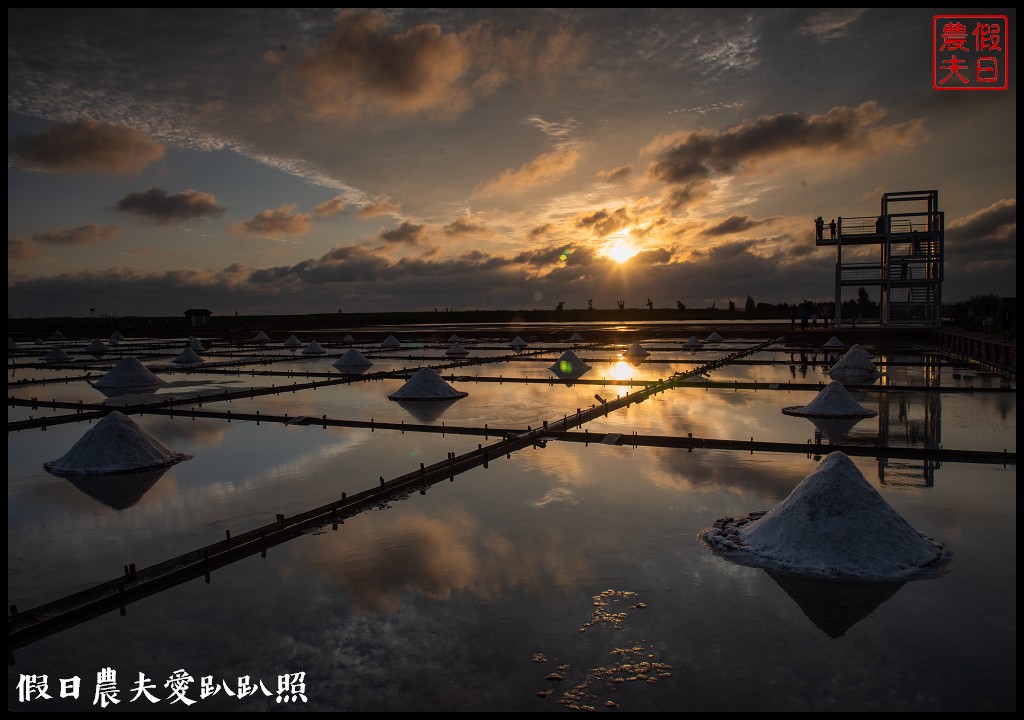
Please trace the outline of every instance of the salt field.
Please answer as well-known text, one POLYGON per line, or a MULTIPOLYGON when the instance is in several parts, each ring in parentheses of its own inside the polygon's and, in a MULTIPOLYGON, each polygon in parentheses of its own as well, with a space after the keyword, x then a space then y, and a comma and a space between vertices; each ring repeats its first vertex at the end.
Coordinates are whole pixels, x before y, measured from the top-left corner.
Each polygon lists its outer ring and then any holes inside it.
POLYGON ((99 672, 112 668, 121 702, 105 710, 182 710, 233 711, 1014 711, 1016 707, 1016 378, 880 333, 788 332, 788 323, 756 333, 728 326, 650 328, 638 323, 619 327, 439 326, 324 329, 314 333, 254 329, 246 338, 119 338, 95 358, 87 348, 95 338, 61 338, 8 345, 8 489, 9 707, 24 711, 91 711, 99 672), (854 489, 822 501, 806 487, 829 487, 831 473, 854 489), (26 679, 46 676, 49 699, 25 702, 26 679), (81 680, 81 697, 61 697, 62 680, 81 680), (831 368, 857 362, 855 382, 831 368))

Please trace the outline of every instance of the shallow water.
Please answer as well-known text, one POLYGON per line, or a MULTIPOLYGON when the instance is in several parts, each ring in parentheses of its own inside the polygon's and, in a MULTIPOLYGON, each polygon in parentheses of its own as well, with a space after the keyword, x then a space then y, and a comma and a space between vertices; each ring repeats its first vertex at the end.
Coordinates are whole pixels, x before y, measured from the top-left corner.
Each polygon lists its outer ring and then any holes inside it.
MULTIPOLYGON (((266 558, 252 557, 130 605, 16 650, 8 672, 9 709, 91 711, 97 671, 115 668, 123 709, 180 710, 164 683, 179 668, 194 677, 186 695, 204 710, 438 711, 548 711, 582 707, 643 711, 1006 711, 1015 709, 1016 467, 853 457, 865 477, 913 527, 948 545, 954 557, 937 575, 899 584, 807 583, 714 556, 696 536, 717 518, 771 508, 816 467, 816 453, 723 451, 602 445, 605 433, 671 435, 806 443, 815 433, 809 420, 780 413, 783 406, 807 404, 815 392, 788 390, 788 353, 778 353, 778 365, 729 365, 709 378, 781 384, 779 389, 676 388, 583 425, 596 441, 527 448, 409 496, 269 549, 266 558), (304 672, 306 703, 278 703, 279 676, 304 672), (52 699, 19 700, 19 679, 46 674, 52 699), (159 703, 131 699, 140 672, 152 681, 159 703), (244 699, 227 695, 245 675, 268 688, 244 699), (81 698, 59 698, 61 677, 81 677, 81 698), (222 690, 203 698, 200 683, 206 675, 222 690)), ((143 567, 272 521, 276 512, 290 516, 496 438, 143 414, 131 417, 172 449, 193 457, 126 488, 80 484, 48 474, 41 464, 65 453, 90 426, 79 422, 8 433, 9 602, 27 607, 120 575, 127 562, 143 567)), ((856 424, 843 443, 1015 452, 1016 393, 887 393, 856 390, 855 398, 881 415, 856 424)), ((470 393, 428 424, 526 428, 629 391, 614 384, 482 382, 475 376, 551 379, 548 363, 510 360, 457 369, 453 385, 470 393)), ((416 424, 422 420, 388 397, 403 381, 388 378, 202 405, 203 409, 416 424)), ((694 367, 678 349, 652 353, 660 362, 621 367, 613 349, 585 354, 596 361, 585 379, 656 379, 694 367)), ((98 402, 102 397, 84 382, 68 382, 30 396, 98 402)), ((923 385, 927 370, 906 368, 897 384, 923 385)), ((197 372, 187 382, 223 383, 240 378, 197 372)), ((930 380, 944 387, 959 386, 945 367, 930 380)), ((26 418, 26 408, 9 408, 9 422, 26 418)), ((306 364, 329 373, 331 357, 306 364)), ((828 382, 820 369, 799 382, 828 382)))

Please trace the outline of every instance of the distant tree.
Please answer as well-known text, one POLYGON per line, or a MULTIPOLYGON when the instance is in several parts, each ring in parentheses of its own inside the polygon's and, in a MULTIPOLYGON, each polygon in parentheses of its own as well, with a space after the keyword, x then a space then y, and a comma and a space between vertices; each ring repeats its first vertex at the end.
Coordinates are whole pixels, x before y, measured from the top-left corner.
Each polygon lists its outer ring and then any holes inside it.
POLYGON ((619 300, 618 299, 617 304, 619 310, 624 310, 625 306, 625 301, 623 300, 619 300))
POLYGON ((728 302, 728 310, 729 312, 734 314, 736 311, 736 306, 733 300, 730 299, 728 302))
POLYGON ((685 310, 686 308, 685 304, 680 301, 677 300, 677 309, 680 310, 685 310))
POLYGON ((862 307, 866 307, 870 306, 871 302, 866 288, 862 286, 857 291, 857 304, 862 307))
POLYGON ((555 309, 556 311, 560 311, 564 310, 565 301, 561 301, 556 304, 556 308, 555 309))
POLYGON ((649 300, 648 298, 647 305, 650 310, 653 310, 654 304, 653 306, 653 302, 650 298, 649 300))
POLYGON ((752 297, 748 294, 746 299, 745 306, 745 312, 748 314, 753 314, 756 308, 756 304, 752 297))
POLYGON ((589 299, 588 302, 588 310, 592 311, 593 309, 594 311, 593 300, 594 299, 589 299))

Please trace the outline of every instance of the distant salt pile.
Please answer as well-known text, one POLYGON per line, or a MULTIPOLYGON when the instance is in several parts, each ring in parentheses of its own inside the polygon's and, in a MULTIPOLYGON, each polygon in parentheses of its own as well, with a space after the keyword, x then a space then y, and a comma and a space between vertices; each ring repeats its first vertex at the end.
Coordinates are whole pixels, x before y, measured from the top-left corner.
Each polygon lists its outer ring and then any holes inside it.
POLYGON ((55 331, 49 338, 50 341, 61 341, 65 339, 64 335, 59 331, 55 331))
POLYGON ((333 367, 344 368, 370 367, 373 363, 365 357, 356 348, 351 348, 343 356, 333 363, 333 367))
POLYGON ((118 331, 116 329, 111 335, 107 341, 112 345, 117 345, 126 338, 118 331))
POLYGON ((865 382, 873 380, 879 377, 880 373, 872 362, 871 357, 861 345, 855 343, 844 355, 828 372, 831 377, 845 383, 854 382, 865 382))
POLYGON ((188 459, 189 456, 171 450, 132 420, 120 412, 114 411, 105 417, 83 435, 75 445, 60 459, 45 463, 44 467, 53 474, 64 476, 95 475, 124 473, 163 467, 188 459))
POLYGON ((392 335, 389 335, 381 344, 382 347, 390 349, 396 349, 401 347, 401 343, 392 335))
POLYGON ((392 400, 398 401, 421 400, 448 400, 466 397, 469 393, 456 390, 450 385, 434 370, 430 368, 421 368, 398 390, 387 397, 392 400))
POLYGON ((724 338, 716 332, 712 332, 704 341, 710 343, 715 342, 721 342, 724 338))
POLYGON ((326 352, 323 347, 318 344, 317 341, 313 340, 302 350, 302 355, 313 356, 317 356, 324 355, 326 352))
POLYGON ((166 384, 166 381, 156 375, 146 367, 135 357, 124 357, 110 370, 92 385, 98 389, 129 388, 147 388, 166 384))
POLYGON ((690 348, 697 348, 701 346, 701 341, 695 336, 691 336, 684 344, 685 347, 690 348))
POLYGON ((448 342, 452 343, 456 343, 461 341, 461 338, 455 334, 453 334, 448 338, 448 342))
POLYGON ((19 348, 18 347, 18 343, 11 338, 9 336, 8 341, 8 349, 10 350, 19 348))
POLYGON ((37 337, 34 342, 35 345, 43 345, 44 343, 44 341, 40 338, 37 337))
POLYGON ((522 350, 528 347, 528 343, 519 336, 518 336, 510 343, 510 347, 515 350, 518 351, 522 350))
POLYGON ((43 357, 43 361, 49 363, 59 363, 71 361, 72 357, 61 348, 54 348, 43 357))
POLYGON ((639 343, 634 343, 626 350, 625 355, 628 357, 645 357, 651 354, 639 343))
POLYGON ((296 349, 302 346, 303 343, 294 335, 290 335, 288 339, 283 343, 284 347, 291 349, 296 349))
POLYGON ((84 351, 94 355, 101 355, 108 352, 109 348, 104 344, 102 340, 94 339, 85 347, 84 351))
POLYGON ((721 518, 698 535, 711 549, 739 562, 785 573, 835 579, 880 580, 910 579, 948 560, 951 554, 941 543, 917 531, 885 501, 846 454, 837 451, 826 456, 815 470, 800 483, 786 499, 767 512, 753 512, 740 518, 721 518))
POLYGON ((252 341, 259 343, 265 343, 270 340, 269 336, 263 331, 259 331, 252 341))
POLYGON ((207 351, 202 344, 198 339, 193 338, 190 342, 189 346, 194 352, 198 354, 204 353, 207 351))
POLYGON ((568 342, 573 343, 578 343, 585 342, 583 338, 579 333, 575 333, 569 338, 568 342))
POLYGON ((451 346, 448 349, 445 354, 450 357, 461 356, 465 356, 469 354, 469 351, 464 348, 459 342, 453 342, 451 346))
POLYGON ((566 350, 559 358, 556 362, 549 366, 549 370, 564 379, 574 379, 580 377, 592 368, 588 365, 571 350, 566 350))
POLYGON ((839 418, 859 418, 874 417, 877 413, 859 404, 849 393, 841 382, 834 380, 821 390, 811 402, 801 407, 788 407, 781 410, 785 414, 806 417, 839 418))
POLYGON ((343 338, 343 342, 349 344, 355 343, 355 339, 352 335, 348 334, 343 338))
POLYGON ((836 336, 832 336, 829 341, 825 343, 823 347, 828 348, 842 348, 846 345, 840 340, 836 336))
POLYGON ((173 363, 182 365, 191 364, 198 364, 204 362, 202 358, 190 347, 186 347, 175 359, 172 360, 173 363))

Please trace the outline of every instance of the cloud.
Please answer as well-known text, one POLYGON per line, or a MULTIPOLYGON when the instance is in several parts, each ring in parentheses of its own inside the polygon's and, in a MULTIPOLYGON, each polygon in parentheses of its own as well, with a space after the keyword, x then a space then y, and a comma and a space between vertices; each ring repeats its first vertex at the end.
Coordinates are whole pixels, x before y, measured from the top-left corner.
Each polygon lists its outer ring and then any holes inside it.
POLYGON ((41 252, 37 246, 31 242, 22 238, 14 238, 8 240, 8 260, 25 260, 34 259, 40 256, 41 252))
POLYGON ((545 224, 531 228, 528 234, 531 239, 535 239, 549 233, 553 227, 551 223, 545 223, 545 224))
POLYGON ((401 208, 399 204, 393 202, 387 197, 383 197, 359 208, 356 214, 359 219, 367 219, 384 215, 395 215, 400 212, 401 208))
POLYGON ((966 264, 989 262, 1009 263, 1015 269, 1016 255, 1016 198, 998 200, 987 207, 948 223, 946 228, 945 247, 946 259, 966 264))
POLYGON ((164 189, 152 188, 146 191, 130 193, 116 202, 113 210, 130 213, 139 218, 151 220, 161 225, 201 218, 217 218, 225 212, 225 208, 219 205, 214 195, 190 189, 170 196, 164 189))
POLYGON ((710 182, 698 180, 694 180, 669 189, 663 199, 663 211, 670 213, 684 210, 702 200, 706 199, 711 193, 712 187, 710 182))
POLYGON ((388 244, 400 244, 417 245, 421 241, 426 239, 426 233, 425 226, 421 224, 416 224, 406 221, 397 227, 391 230, 381 230, 377 237, 388 244))
POLYGON ((337 196, 316 205, 314 209, 314 216, 318 219, 322 219, 336 215, 344 211, 347 204, 346 200, 342 196, 337 196))
POLYGON ((104 227, 92 223, 67 230, 60 228, 44 233, 32 235, 32 239, 36 242, 51 245, 69 246, 96 245, 111 240, 117 236, 121 229, 117 225, 104 227))
POLYGON ((579 126, 579 122, 574 118, 569 118, 561 122, 545 120, 538 115, 533 115, 528 118, 526 122, 536 127, 544 134, 560 140, 564 139, 571 135, 575 129, 579 126))
POLYGON ((513 194, 552 183, 566 175, 574 169, 580 158, 580 152, 567 145, 543 154, 514 170, 510 169, 505 170, 496 178, 484 184, 475 194, 480 195, 513 194))
POLYGON ((747 230, 760 224, 760 222, 753 220, 747 216, 743 215, 731 216, 712 226, 707 228, 703 232, 707 235, 722 235, 740 232, 747 230))
POLYGON ((471 235, 482 236, 488 236, 496 234, 496 230, 483 223, 474 222, 465 216, 459 216, 455 221, 444 226, 443 231, 444 235, 455 238, 471 235))
POLYGON ((850 26, 854 23, 866 12, 868 8, 831 8, 811 16, 804 24, 797 28, 797 32, 801 34, 811 36, 822 42, 828 41, 846 35, 850 26))
POLYGON ((106 124, 90 120, 80 120, 70 123, 56 123, 38 135, 15 137, 12 146, 12 160, 15 165, 31 170, 55 173, 80 174, 93 172, 117 175, 137 175, 148 165, 164 156, 164 147, 144 134, 124 126, 106 124))
POLYGON ((599 171, 596 175, 597 178, 604 181, 613 183, 625 181, 633 173, 633 164, 620 166, 606 171, 599 171))
POLYGON ((858 153, 862 154, 882 151, 890 153, 908 149, 918 143, 923 136, 923 118, 889 125, 880 124, 887 112, 870 100, 854 108, 836 106, 823 115, 806 115, 794 113, 763 116, 726 129, 685 132, 657 138, 647 147, 647 152, 657 152, 657 158, 647 170, 651 176, 667 183, 680 184, 707 179, 717 175, 734 173, 746 165, 770 159, 808 154, 812 158, 832 157, 837 152, 858 153))
POLYGON ((603 209, 578 216, 575 221, 576 227, 591 231, 598 237, 603 237, 628 226, 632 221, 626 208, 621 207, 611 211, 603 209))
POLYGON ((263 210, 251 220, 246 222, 233 224, 228 230, 236 235, 248 235, 271 239, 281 239, 285 236, 300 237, 306 235, 310 230, 310 219, 308 215, 294 213, 296 204, 284 204, 274 210, 263 210))

